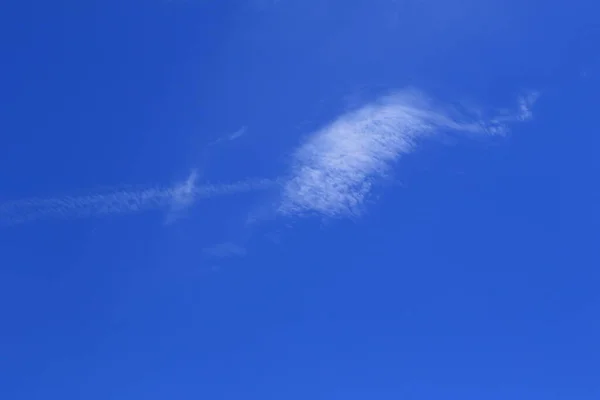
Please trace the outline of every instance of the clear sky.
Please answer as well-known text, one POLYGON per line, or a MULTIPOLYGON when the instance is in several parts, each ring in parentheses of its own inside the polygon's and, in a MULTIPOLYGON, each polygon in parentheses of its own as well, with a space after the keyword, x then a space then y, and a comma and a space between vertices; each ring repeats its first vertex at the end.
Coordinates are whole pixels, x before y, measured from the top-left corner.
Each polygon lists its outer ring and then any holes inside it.
POLYGON ((0 398, 8 400, 317 399, 438 400, 600 399, 600 188, 600 144, 597 121, 600 85, 600 8, 595 1, 478 0, 4 0, 0 12, 0 398))

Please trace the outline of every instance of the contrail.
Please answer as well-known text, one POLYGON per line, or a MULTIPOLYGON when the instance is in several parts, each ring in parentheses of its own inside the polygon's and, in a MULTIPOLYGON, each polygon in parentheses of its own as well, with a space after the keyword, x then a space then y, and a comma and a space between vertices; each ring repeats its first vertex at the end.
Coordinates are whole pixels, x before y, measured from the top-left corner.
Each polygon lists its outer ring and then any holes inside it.
POLYGON ((190 206, 194 202, 201 199, 267 189, 276 185, 279 181, 267 179, 259 179, 236 182, 229 184, 212 184, 197 186, 190 186, 191 179, 181 185, 170 187, 163 186, 145 187, 139 187, 135 189, 108 190, 76 196, 70 195, 56 197, 24 199, 8 202, 0 203, 0 225, 13 225, 49 219, 73 219, 132 213, 161 209, 168 209, 177 206, 190 206))

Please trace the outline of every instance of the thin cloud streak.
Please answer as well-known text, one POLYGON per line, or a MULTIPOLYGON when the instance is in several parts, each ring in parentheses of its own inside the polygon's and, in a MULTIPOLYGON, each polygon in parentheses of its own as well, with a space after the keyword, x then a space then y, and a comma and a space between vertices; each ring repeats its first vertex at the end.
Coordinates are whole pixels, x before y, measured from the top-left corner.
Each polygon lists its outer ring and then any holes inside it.
POLYGON ((531 107, 536 95, 520 98, 518 112, 486 121, 455 115, 436 107, 422 95, 417 92, 407 91, 388 96, 357 110, 344 115, 314 134, 294 153, 290 176, 283 185, 282 196, 278 209, 278 214, 289 215, 315 214, 331 217, 360 214, 364 203, 377 179, 385 175, 400 157, 413 151, 420 139, 445 131, 454 131, 468 133, 496 134, 505 132, 509 123, 531 119, 531 107))
POLYGON ((227 137, 227 140, 232 141, 237 139, 241 137, 246 134, 247 128, 248 127, 242 127, 227 137))
POLYGON ((210 143, 209 142, 209 146, 213 146, 221 143, 225 141, 231 142, 236 140, 240 138, 245 135, 246 135, 247 131, 248 130, 246 126, 243 126, 236 131, 230 134, 221 137, 217 139, 210 143))
POLYGON ((194 172, 185 184, 172 187, 150 187, 128 190, 107 191, 77 196, 65 196, 50 198, 29 199, 0 203, 0 225, 14 225, 46 219, 73 219, 135 213, 154 210, 169 209, 175 205, 188 207, 202 199, 267 189, 277 184, 276 180, 263 179, 242 181, 230 184, 219 184, 195 186, 195 176, 194 172))

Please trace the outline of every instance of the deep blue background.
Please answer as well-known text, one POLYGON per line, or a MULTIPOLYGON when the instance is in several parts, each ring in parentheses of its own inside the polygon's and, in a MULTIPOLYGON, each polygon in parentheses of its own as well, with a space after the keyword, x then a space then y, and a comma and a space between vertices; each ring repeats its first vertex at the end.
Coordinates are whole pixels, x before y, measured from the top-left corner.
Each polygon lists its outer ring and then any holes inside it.
POLYGON ((262 200, 256 193, 202 201, 187 218, 165 227, 161 213, 73 221, 49 221, 0 229, 0 397, 7 399, 334 399, 597 399, 599 395, 600 226, 599 151, 597 112, 600 81, 598 6, 595 1, 549 1, 234 0, 6 1, 0 10, 0 200, 52 195, 127 183, 170 183, 198 167, 202 180, 225 182, 257 177, 276 177, 285 171, 288 153, 308 134, 354 104, 386 90, 416 87, 445 102, 473 102, 486 107, 516 106, 516 97, 529 89, 541 92, 532 121, 514 126, 508 137, 429 142, 398 164, 396 177, 403 185, 384 188, 362 219, 322 222, 311 220, 247 230, 238 223, 262 200), (215 261, 205 258, 202 248, 233 238, 242 240, 249 250, 245 258, 215 261), (247 125, 247 135, 222 147, 208 144, 247 125))

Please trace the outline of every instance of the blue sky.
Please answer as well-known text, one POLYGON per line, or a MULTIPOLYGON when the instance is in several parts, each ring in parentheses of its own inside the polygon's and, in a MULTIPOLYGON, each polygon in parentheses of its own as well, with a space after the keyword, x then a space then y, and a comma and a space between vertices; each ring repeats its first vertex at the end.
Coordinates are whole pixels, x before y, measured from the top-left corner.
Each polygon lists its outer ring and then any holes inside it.
POLYGON ((600 274, 599 149, 596 110, 600 79, 598 7, 593 1, 433 0, 225 0, 7 1, 0 14, 2 60, 0 70, 0 397, 8 399, 515 399, 595 399, 599 397, 600 274))

